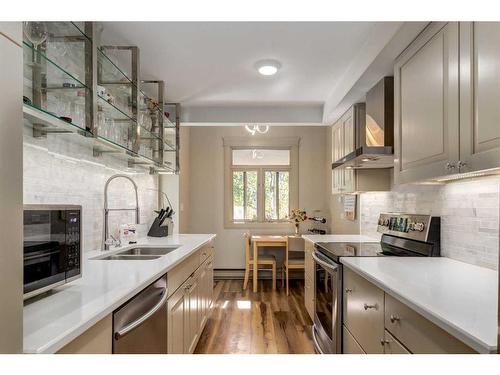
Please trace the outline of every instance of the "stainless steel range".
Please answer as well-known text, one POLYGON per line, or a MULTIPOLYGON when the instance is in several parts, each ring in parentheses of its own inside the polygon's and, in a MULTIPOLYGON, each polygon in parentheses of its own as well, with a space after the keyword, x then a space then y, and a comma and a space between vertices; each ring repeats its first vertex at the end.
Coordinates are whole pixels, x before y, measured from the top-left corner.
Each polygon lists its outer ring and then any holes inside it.
POLYGON ((378 227, 378 232, 382 233, 381 242, 325 242, 315 244, 315 250, 313 254, 315 265, 315 311, 313 331, 313 338, 316 352, 321 354, 342 353, 342 266, 339 258, 357 256, 403 256, 410 257, 433 256, 440 256, 440 218, 427 215, 384 213, 379 216, 378 227))

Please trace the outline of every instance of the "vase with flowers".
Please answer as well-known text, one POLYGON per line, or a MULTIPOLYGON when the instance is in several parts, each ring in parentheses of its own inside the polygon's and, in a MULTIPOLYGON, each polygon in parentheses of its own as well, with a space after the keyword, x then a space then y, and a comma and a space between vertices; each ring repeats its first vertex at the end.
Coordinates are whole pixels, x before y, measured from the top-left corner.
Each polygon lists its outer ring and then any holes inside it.
POLYGON ((300 223, 306 220, 307 220, 307 216, 306 211, 296 208, 297 209, 292 209, 289 219, 290 222, 294 223, 295 227, 295 235, 299 235, 299 227, 300 223))

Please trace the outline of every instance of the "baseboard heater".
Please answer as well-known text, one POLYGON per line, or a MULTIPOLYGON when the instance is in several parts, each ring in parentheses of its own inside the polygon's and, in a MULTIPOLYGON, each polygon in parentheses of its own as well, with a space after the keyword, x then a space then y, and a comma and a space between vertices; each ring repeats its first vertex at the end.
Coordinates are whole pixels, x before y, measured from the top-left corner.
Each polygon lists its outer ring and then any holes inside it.
MULTIPOLYGON (((214 269, 214 280, 243 280, 245 269, 214 269)), ((304 275, 303 271, 299 270, 291 270, 289 279, 303 279, 304 275)), ((272 273, 266 270, 261 272, 259 269, 259 279, 272 279, 272 273)), ((277 273, 277 279, 281 281, 281 272, 278 268, 277 273)), ((252 271, 250 274, 250 278, 254 277, 252 271)))

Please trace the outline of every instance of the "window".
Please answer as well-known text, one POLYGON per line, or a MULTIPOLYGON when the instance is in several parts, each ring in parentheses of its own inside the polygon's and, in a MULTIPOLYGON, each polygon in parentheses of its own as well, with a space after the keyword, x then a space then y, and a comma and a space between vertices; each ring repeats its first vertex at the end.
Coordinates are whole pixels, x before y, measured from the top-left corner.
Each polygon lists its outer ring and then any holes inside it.
POLYGON ((269 147, 253 146, 226 145, 226 173, 225 222, 227 227, 244 226, 253 227, 257 226, 276 225, 280 223, 286 223, 291 208, 297 206, 297 200, 296 157, 297 148, 292 145, 288 146, 269 147))
POLYGON ((265 212, 265 217, 266 221, 280 220, 282 221, 287 219, 289 212, 289 171, 265 171, 264 188, 265 212))

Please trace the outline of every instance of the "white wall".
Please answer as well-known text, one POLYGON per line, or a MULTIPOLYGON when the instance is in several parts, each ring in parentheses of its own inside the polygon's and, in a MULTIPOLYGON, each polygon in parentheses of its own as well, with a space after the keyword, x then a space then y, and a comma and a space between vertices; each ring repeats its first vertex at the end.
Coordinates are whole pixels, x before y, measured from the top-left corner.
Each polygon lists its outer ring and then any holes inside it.
MULTIPOLYGON (((252 137, 241 127, 190 127, 189 180, 189 233, 217 233, 215 260, 215 269, 244 269, 243 229, 224 229, 224 168, 222 139, 229 136, 246 137, 252 137)), ((325 163, 326 127, 271 127, 268 133, 258 137, 287 137, 296 136, 300 137, 299 154, 299 206, 309 212, 318 209, 324 211, 326 207, 325 177, 324 168, 325 163)), ((255 233, 283 233, 283 230, 256 230, 255 233)), ((287 233, 292 233, 294 229, 291 223, 287 233)))
MULTIPOLYGON (((127 172, 125 162, 119 161, 108 155, 104 155, 103 159, 93 157, 91 144, 82 137, 74 135, 49 135, 46 139, 33 138, 31 130, 25 127, 24 134, 24 204, 48 204, 52 203, 65 204, 77 204, 82 205, 83 217, 83 247, 84 251, 100 249, 101 243, 103 223, 104 185, 108 178, 114 174, 127 172)), ((140 214, 140 222, 145 225, 141 228, 144 235, 154 218, 153 210, 157 208, 157 201, 158 177, 146 173, 129 176, 138 184, 140 214)), ((132 185, 124 179, 116 179, 109 184, 109 207, 123 208, 127 207, 131 208, 135 206, 135 198, 132 185)), ((111 212, 110 217, 110 233, 114 235, 118 234, 119 225, 123 223, 135 223, 135 217, 133 212, 111 212)))
POLYGON ((22 117, 21 99, 22 93, 22 48, 13 42, 21 43, 22 35, 21 22, 0 22, 0 86, 4 94, 0 103, 0 234, 1 238, 0 255, 0 353, 22 353, 23 266, 22 231, 22 133, 21 129, 22 117))

